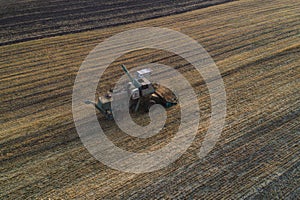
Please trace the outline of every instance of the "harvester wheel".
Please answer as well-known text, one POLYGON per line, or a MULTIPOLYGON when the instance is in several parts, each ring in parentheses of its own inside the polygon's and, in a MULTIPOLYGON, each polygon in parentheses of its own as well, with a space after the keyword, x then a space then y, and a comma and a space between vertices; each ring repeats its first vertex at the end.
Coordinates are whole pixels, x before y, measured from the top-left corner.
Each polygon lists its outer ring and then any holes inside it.
POLYGON ((149 111, 151 106, 155 105, 156 104, 158 103, 154 100, 150 100, 148 104, 148 106, 147 110, 149 111))

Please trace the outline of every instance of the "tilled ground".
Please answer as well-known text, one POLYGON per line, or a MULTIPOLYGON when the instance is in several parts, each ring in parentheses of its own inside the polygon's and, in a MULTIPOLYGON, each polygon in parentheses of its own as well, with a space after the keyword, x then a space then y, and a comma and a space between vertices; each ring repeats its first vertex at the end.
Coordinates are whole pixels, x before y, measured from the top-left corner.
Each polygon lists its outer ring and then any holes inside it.
POLYGON ((18 0, 14 1, 8 1, 2 2, 0 10, 0 31, 1 39, 0 44, 4 45, 47 37, 87 31, 107 27, 114 26, 166 16, 185 12, 198 9, 225 3, 233 0, 189 0, 185 1, 171 0, 159 0, 155 1, 139 0, 118 0, 110 1, 88 0, 83 1, 79 0, 74 0, 70 1, 64 0, 53 0, 49 1, 31 0, 18 0))
MULTIPOLYGON (((105 198, 177 198, 230 199, 285 198, 296 199, 300 192, 300 149, 299 145, 300 133, 300 34, 300 4, 295 1, 262 1, 244 0, 215 6, 176 15, 159 18, 131 24, 7 45, 1 46, 0 91, 1 104, 0 108, 1 182, 1 198, 13 199, 36 198, 105 198), (123 74, 118 64, 126 64, 129 68, 151 62, 157 62, 172 66, 188 79, 198 96, 201 118, 201 122, 194 142, 184 155, 174 163, 159 171, 142 174, 125 173, 113 170, 99 162, 90 155, 81 142, 76 132, 71 111, 72 91, 75 78, 82 61, 95 46, 106 38, 122 31, 145 26, 165 27, 180 31, 201 43, 213 58, 220 70, 224 81, 227 95, 227 108, 226 125, 217 144, 211 152, 201 161, 197 157, 203 138, 208 127, 211 107, 209 94, 201 76, 197 75, 191 65, 180 57, 167 52, 146 49, 141 51, 128 53, 114 62, 107 71, 99 87, 99 91, 104 91, 123 74)), ((171 140, 178 125, 178 106, 168 110, 169 118, 164 129, 160 134, 145 140, 132 138, 120 131, 113 122, 107 122, 102 115, 98 113, 99 121, 108 137, 118 146, 136 152, 155 150, 167 144, 171 140)), ((140 124, 149 119, 141 115, 137 120, 140 124)), ((173 45, 179 47, 185 45, 180 41, 175 41, 173 45)))

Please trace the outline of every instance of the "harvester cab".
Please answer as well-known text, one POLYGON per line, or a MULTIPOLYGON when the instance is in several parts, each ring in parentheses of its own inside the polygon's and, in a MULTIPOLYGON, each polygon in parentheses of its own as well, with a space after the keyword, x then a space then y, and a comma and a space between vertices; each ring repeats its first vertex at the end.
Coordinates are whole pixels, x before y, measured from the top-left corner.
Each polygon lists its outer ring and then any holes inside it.
MULTIPOLYGON (((127 83, 129 84, 129 93, 131 94, 135 94, 138 89, 139 93, 139 98, 140 96, 145 97, 145 96, 153 94, 155 91, 155 90, 152 84, 149 80, 149 79, 151 75, 151 70, 149 69, 144 69, 136 72, 136 78, 133 78, 125 66, 126 65, 122 65, 122 68, 131 81, 131 82, 127 83)), ((135 95, 134 97, 136 99, 137 99, 135 95)))

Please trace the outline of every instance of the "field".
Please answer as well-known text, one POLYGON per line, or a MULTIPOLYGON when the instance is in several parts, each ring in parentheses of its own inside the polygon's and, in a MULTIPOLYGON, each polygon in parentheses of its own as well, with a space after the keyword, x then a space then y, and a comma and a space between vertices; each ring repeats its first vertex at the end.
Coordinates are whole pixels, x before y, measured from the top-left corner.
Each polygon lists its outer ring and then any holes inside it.
POLYGON ((169 15, 176 14, 224 3, 233 0, 221 0, 205 1, 189 0, 185 1, 161 0, 151 2, 144 0, 122 0, 106 1, 88 0, 84 1, 76 0, 71 1, 61 0, 54 0, 45 2, 37 0, 20 0, 18 1, 10 1, 2 2, 0 10, 1 16, 0 22, 1 26, 1 44, 9 44, 42 38, 52 36, 62 35, 70 33, 84 32, 84 31, 119 25, 169 15))
MULTIPOLYGON (((300 7, 299 1, 260 1, 254 0, 232 1, 214 1, 210 3, 203 1, 189 1, 181 2, 182 6, 177 6, 165 0, 158 1, 144 10, 144 6, 137 8, 135 1, 114 1, 97 5, 93 0, 84 5, 78 1, 53 0, 45 5, 34 0, 23 0, 13 5, 8 2, 1 8, 0 73, 0 112, 1 180, 0 199, 68 199, 75 198, 106 199, 117 198, 146 199, 150 198, 219 199, 296 199, 300 194, 300 7), (195 74, 195 70, 182 58, 167 52, 149 49, 129 53, 116 60, 109 68, 99 86, 99 91, 106 91, 122 74, 119 64, 126 64, 129 68, 147 63, 159 62, 175 68, 188 79, 197 94, 201 113, 201 121, 196 138, 190 148, 178 160, 162 170, 141 174, 125 173, 111 169, 93 158, 82 144, 76 131, 72 115, 72 91, 76 75, 82 62, 93 48, 105 39, 119 32, 135 28, 152 26, 169 28, 183 33, 198 41, 213 58, 221 73, 225 86, 227 98, 227 109, 226 124, 219 140, 213 150, 202 161, 196 156, 208 126, 211 108, 209 94, 201 76, 195 74), (60 5, 69 5, 67 10, 60 5), (107 16, 107 20, 97 22, 107 16), (36 23, 36 14, 40 18, 36 23)), ((167 144, 172 139, 174 130, 178 127, 177 118, 177 106, 168 110, 169 117, 163 131, 157 135, 145 140, 133 138, 121 132, 112 121, 108 121, 98 112, 98 119, 106 134, 117 146, 136 152, 156 150, 167 144)), ((146 123, 148 118, 144 116, 138 116, 135 120, 139 123, 146 123)), ((179 47, 185 45, 178 41, 173 43, 179 47)), ((147 1, 140 1, 141 5, 148 5, 147 1)))

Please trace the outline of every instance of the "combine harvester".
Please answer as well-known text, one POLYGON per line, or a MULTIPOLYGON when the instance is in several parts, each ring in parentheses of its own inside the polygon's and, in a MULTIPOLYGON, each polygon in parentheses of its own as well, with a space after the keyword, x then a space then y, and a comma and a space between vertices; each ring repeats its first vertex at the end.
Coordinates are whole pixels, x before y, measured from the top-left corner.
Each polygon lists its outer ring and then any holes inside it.
MULTIPOLYGON (((160 104, 166 108, 170 107, 177 104, 178 100, 173 92, 167 88, 157 83, 150 83, 149 79, 151 75, 151 69, 144 69, 136 72, 136 76, 134 79, 124 65, 122 65, 122 68, 129 78, 130 80, 126 86, 120 90, 114 92, 111 90, 104 96, 99 97, 97 102, 95 105, 98 110, 108 119, 113 119, 112 108, 112 102, 114 101, 114 97, 118 102, 124 102, 124 104, 128 106, 125 101, 129 101, 129 112, 148 112, 151 106, 155 104, 160 104)), ((122 107, 123 105, 118 105, 122 107)))

